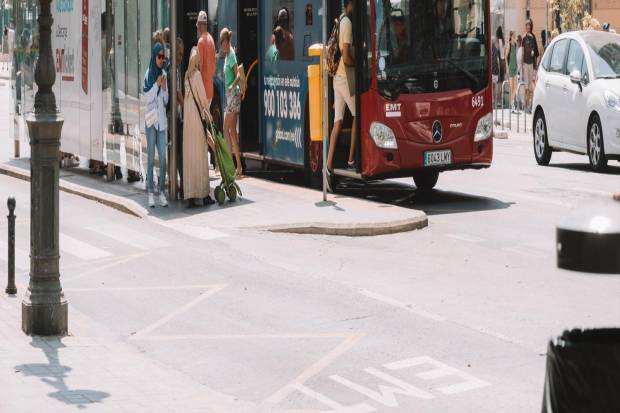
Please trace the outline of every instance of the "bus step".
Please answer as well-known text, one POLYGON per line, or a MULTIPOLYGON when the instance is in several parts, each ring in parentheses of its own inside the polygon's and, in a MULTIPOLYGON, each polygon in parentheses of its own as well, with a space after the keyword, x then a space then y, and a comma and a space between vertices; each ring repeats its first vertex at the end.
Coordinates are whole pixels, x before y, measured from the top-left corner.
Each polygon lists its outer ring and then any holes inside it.
POLYGON ((244 152, 241 154, 243 158, 245 158, 257 161, 264 161, 265 159, 266 158, 262 155, 256 152, 244 152))
POLYGON ((355 171, 347 169, 339 169, 335 168, 333 172, 336 176, 344 177, 354 179, 361 180, 363 179, 361 174, 355 171))

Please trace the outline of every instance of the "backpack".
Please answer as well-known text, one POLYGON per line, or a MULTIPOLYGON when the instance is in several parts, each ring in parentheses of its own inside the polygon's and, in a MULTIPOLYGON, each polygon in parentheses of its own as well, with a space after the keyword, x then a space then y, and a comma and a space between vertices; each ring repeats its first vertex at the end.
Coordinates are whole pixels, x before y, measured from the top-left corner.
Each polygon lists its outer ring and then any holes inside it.
POLYGON ((326 60, 327 72, 330 77, 334 77, 337 72, 341 57, 341 51, 339 47, 340 23, 344 15, 339 19, 335 19, 333 28, 329 39, 327 43, 326 60))

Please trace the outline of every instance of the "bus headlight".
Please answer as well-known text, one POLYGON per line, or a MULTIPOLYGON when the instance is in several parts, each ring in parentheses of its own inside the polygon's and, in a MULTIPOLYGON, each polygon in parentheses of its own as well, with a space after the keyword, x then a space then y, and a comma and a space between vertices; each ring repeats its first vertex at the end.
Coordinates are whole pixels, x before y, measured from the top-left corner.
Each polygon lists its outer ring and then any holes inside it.
POLYGON ((382 149, 397 149, 397 142, 394 134, 392 130, 387 126, 381 123, 377 122, 373 122, 370 127, 370 134, 373 140, 378 147, 382 149))
POLYGON ((480 118, 477 125, 474 137, 474 142, 482 141, 487 139, 491 136, 493 129, 493 116, 492 111, 486 115, 480 118))

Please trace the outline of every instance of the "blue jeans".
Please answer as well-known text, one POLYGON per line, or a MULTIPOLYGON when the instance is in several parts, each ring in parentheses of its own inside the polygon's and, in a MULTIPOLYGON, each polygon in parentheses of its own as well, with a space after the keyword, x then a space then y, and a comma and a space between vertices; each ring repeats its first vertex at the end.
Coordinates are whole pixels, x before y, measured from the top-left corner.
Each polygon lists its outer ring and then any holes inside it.
POLYGON ((159 163, 159 191, 161 194, 165 193, 166 165, 166 156, 167 152, 166 141, 166 130, 161 131, 156 130, 154 126, 146 127, 147 145, 147 155, 148 159, 147 166, 147 193, 154 193, 154 186, 153 175, 155 151, 155 145, 157 148, 159 163))

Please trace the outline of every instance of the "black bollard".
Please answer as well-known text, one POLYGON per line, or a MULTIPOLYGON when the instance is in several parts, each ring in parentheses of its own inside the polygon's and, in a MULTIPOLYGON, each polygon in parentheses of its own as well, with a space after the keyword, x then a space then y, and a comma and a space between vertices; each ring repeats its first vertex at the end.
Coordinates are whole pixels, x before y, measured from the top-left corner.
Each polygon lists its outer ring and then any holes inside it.
POLYGON ((9 197, 7 203, 9 211, 8 220, 8 283, 5 292, 10 295, 14 295, 17 294, 17 289, 15 283, 15 221, 16 217, 14 213, 16 202, 14 197, 9 197))

